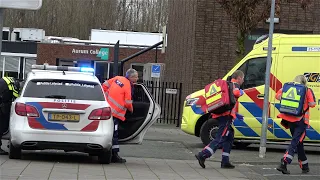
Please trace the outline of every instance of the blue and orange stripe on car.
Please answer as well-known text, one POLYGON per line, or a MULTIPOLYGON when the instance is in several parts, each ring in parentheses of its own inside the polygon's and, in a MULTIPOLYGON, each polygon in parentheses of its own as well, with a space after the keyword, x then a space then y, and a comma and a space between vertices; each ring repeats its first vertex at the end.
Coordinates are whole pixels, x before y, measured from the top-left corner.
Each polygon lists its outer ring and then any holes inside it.
MULTIPOLYGON (((68 129, 63 123, 59 123, 51 122, 47 121, 43 114, 43 108, 48 108, 61 109, 63 103, 42 102, 41 102, 27 102, 26 104, 32 106, 36 108, 39 114, 39 118, 28 117, 28 123, 31 128, 35 129, 62 130, 68 130, 68 129)), ((81 110, 85 110, 91 105, 87 104, 79 104, 69 103, 65 103, 66 104, 67 104, 67 109, 81 110)), ((98 128, 99 122, 100 121, 93 121, 79 131, 94 131, 98 128)))

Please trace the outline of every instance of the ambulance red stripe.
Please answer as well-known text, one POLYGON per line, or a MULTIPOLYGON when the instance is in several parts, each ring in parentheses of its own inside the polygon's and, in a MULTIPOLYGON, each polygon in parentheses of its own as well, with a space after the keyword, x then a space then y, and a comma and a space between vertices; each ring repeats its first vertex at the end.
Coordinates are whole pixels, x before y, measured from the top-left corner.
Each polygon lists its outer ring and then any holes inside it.
POLYGON ((276 76, 274 76, 271 72, 270 75, 270 87, 276 92, 277 92, 282 88, 282 84, 281 81, 278 80, 276 76))
MULTIPOLYGON (((263 99, 260 99, 256 96, 260 94, 262 94, 255 88, 250 88, 252 89, 245 90, 245 92, 256 105, 263 110, 263 99)), ((276 92, 280 89, 282 88, 282 84, 271 72, 270 75, 270 87, 276 92)), ((270 101, 268 104, 269 109, 268 112, 269 117, 270 115, 270 101)))
MULTIPOLYGON (((245 90, 245 92, 250 98, 259 108, 263 110, 263 101, 265 100, 257 98, 257 95, 260 94, 262 94, 255 88, 251 88, 253 89, 245 90)), ((268 116, 270 116, 270 101, 268 104, 269 109, 268 112, 268 116)))
POLYGON ((260 94, 262 94, 255 88, 252 88, 245 90, 245 92, 255 104, 257 104, 258 107, 262 109, 263 109, 263 99, 259 99, 256 97, 260 94))

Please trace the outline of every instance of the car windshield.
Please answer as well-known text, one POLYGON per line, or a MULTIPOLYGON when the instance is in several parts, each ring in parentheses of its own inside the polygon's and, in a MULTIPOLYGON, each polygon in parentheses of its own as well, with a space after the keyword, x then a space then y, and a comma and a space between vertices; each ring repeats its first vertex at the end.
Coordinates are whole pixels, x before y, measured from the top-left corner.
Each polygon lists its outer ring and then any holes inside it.
POLYGON ((24 92, 23 97, 45 98, 66 99, 84 100, 103 101, 105 100, 100 84, 93 82, 82 81, 70 80, 32 80, 28 82, 28 83, 24 92))

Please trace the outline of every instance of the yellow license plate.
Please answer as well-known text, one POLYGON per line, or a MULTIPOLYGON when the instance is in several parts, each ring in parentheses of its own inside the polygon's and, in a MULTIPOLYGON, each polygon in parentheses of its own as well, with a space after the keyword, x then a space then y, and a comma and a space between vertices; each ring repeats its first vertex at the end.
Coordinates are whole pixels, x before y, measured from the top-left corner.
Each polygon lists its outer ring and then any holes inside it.
POLYGON ((52 113, 48 115, 49 122, 50 121, 60 121, 75 122, 79 122, 80 120, 80 115, 76 114, 62 114, 56 113, 52 113))

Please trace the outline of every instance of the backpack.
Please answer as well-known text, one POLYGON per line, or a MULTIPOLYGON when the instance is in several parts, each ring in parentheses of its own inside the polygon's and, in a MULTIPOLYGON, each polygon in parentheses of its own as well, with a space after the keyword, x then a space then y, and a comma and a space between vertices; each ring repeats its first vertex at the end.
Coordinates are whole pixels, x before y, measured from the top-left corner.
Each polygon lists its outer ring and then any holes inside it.
POLYGON ((236 100, 233 94, 234 83, 220 79, 219 79, 217 80, 216 80, 212 83, 205 86, 205 96, 207 107, 208 112, 211 113, 217 114, 221 114, 227 111, 231 111, 235 104, 236 104, 236 100))
POLYGON ((282 89, 282 94, 280 102, 280 107, 279 112, 282 113, 295 116, 301 116, 307 112, 303 110, 304 103, 308 89, 306 86, 298 83, 292 82, 287 82, 289 83, 285 83, 282 89))

